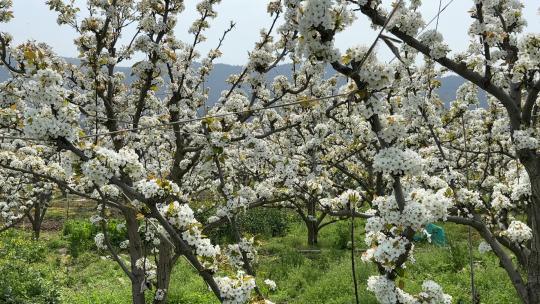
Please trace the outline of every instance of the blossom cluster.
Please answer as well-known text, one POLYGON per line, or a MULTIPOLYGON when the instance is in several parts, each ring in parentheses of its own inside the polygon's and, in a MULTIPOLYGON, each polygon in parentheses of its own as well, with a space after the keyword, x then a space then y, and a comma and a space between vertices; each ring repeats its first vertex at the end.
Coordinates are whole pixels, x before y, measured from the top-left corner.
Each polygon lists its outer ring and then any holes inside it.
POLYGON ((531 130, 516 130, 513 134, 514 144, 516 148, 516 150, 529 149, 534 150, 538 149, 539 145, 539 143, 538 139, 534 136, 534 132, 531 130))
POLYGON ((195 218, 193 210, 186 204, 182 204, 176 201, 169 204, 163 204, 159 209, 161 214, 177 229, 181 231, 181 237, 185 240, 187 244, 194 248, 195 253, 203 259, 203 265, 209 269, 217 270, 217 259, 221 253, 220 246, 218 245, 213 245, 209 239, 203 236, 200 227, 200 223, 195 218))
POLYGON ((395 285, 395 283, 383 276, 373 276, 368 279, 368 290, 374 293, 379 303, 384 304, 400 303, 407 304, 452 304, 452 297, 444 293, 441 286, 432 281, 425 281, 422 285, 422 291, 416 296, 410 295, 395 285))
POLYGON ((268 286, 269 290, 273 291, 277 290, 277 286, 275 282, 275 281, 269 279, 265 279, 264 282, 267 286, 268 286))
MULTIPOLYGON (((527 22, 524 20, 522 11, 523 5, 521 1, 515 0, 505 1, 503 2, 495 0, 482 0, 483 22, 477 18, 473 22, 470 27, 469 32, 471 35, 482 36, 484 41, 491 47, 497 46, 497 44, 502 43, 508 36, 507 30, 515 33, 521 31, 527 22)), ((474 7, 472 12, 476 13, 476 7, 474 7)))
POLYGON ((492 250, 491 246, 488 243, 484 241, 481 241, 478 247, 478 251, 482 254, 486 253, 492 250))
POLYGON ((368 246, 374 246, 362 254, 362 261, 368 261, 372 260, 389 272, 393 271, 395 269, 397 260, 408 252, 408 247, 412 245, 409 240, 401 236, 389 237, 380 232, 371 232, 366 234, 366 237, 365 241, 368 246))
POLYGON ((401 231, 407 228, 419 231, 428 223, 446 218, 449 209, 452 205, 452 201, 448 196, 448 191, 444 188, 435 192, 431 190, 419 189, 415 189, 408 194, 402 213, 394 196, 385 196, 378 197, 373 200, 373 206, 376 210, 375 215, 367 219, 366 228, 366 235, 365 242, 370 248, 363 254, 362 259, 366 261, 371 260, 375 261, 389 272, 393 271, 396 266, 396 261, 403 255, 408 253, 412 248, 412 243, 407 239, 400 235, 401 231))
POLYGON ((239 243, 235 244, 229 244, 227 247, 226 253, 229 260, 229 264, 241 269, 244 265, 243 253, 247 257, 247 262, 251 264, 256 261, 257 256, 257 252, 254 246, 254 238, 246 239, 248 238, 242 238, 239 243))
POLYGON ((121 171, 129 176, 134 180, 138 180, 144 175, 145 171, 143 165, 139 162, 137 154, 132 149, 124 148, 117 152, 113 150, 102 147, 98 147, 94 152, 94 158, 83 163, 81 167, 83 173, 86 177, 97 185, 100 186, 106 185, 112 177, 119 177, 121 171))
POLYGON ((408 149, 404 150, 394 147, 386 148, 379 151, 374 158, 373 166, 376 171, 388 174, 397 175, 417 175, 421 173, 423 164, 422 159, 416 152, 408 149))
POLYGON ((406 119, 401 115, 398 114, 394 115, 388 115, 382 119, 383 125, 383 129, 379 132, 378 136, 386 142, 391 142, 397 139, 404 138, 406 134, 407 130, 406 125, 406 119))
POLYGON ((156 279, 157 269, 156 265, 151 262, 147 257, 142 257, 138 259, 137 259, 135 263, 135 267, 141 270, 144 270, 146 279, 149 281, 155 280, 156 279))
POLYGON ((245 303, 249 300, 251 292, 256 287, 255 279, 252 277, 243 273, 242 271, 238 271, 236 278, 226 277, 215 277, 216 282, 218 285, 221 295, 224 299, 223 303, 228 304, 241 304, 245 303))
POLYGON ((145 198, 161 198, 165 197, 169 195, 175 195, 179 196, 180 189, 178 185, 171 181, 164 179, 159 179, 153 178, 151 179, 144 179, 136 182, 134 186, 145 198))
POLYGON ((10 9, 12 5, 12 0, 0 0, 0 22, 2 22, 2 23, 10 21, 13 17, 13 13, 10 9))
POLYGON ((416 36, 420 28, 424 26, 424 22, 422 17, 420 13, 416 10, 407 8, 404 4, 401 4, 396 13, 389 21, 387 27, 390 28, 395 27, 407 34, 412 36, 416 36))
POLYGON ((95 237, 94 238, 95 243, 98 249, 102 249, 103 250, 107 249, 107 247, 104 242, 105 241, 105 237, 103 233, 97 233, 95 237))
POLYGON ((443 42, 443 38, 441 34, 434 30, 427 30, 420 36, 419 40, 426 45, 430 46, 430 51, 429 56, 434 59, 439 59, 445 57, 449 51, 449 47, 443 42))
POLYGON ((78 111, 77 107, 67 102, 67 91, 63 87, 62 75, 51 69, 44 70, 38 70, 34 77, 25 84, 24 91, 26 102, 26 107, 24 111, 24 121, 25 133, 29 136, 48 139, 62 137, 72 140, 78 139, 78 111))
MULTIPOLYGON (((298 26, 297 29, 302 37, 298 46, 300 54, 310 58, 314 58, 326 62, 333 62, 339 60, 339 52, 334 46, 334 33, 343 29, 354 21, 354 16, 345 5, 336 4, 334 0, 305 0, 302 6, 298 1, 289 1, 297 3, 292 5, 297 10, 300 10, 301 14, 297 21, 298 26)), ((288 9, 291 10, 290 4, 288 9)))
POLYGON ((507 229, 501 232, 501 235, 508 237, 512 241, 519 244, 522 244, 532 238, 532 229, 522 222, 517 220, 513 220, 510 224, 507 229))

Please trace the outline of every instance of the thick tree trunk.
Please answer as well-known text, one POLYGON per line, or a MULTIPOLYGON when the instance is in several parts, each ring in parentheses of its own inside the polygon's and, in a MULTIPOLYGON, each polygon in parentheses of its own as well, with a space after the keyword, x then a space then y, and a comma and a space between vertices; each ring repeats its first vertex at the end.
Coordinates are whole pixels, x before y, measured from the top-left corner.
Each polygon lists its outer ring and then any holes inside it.
POLYGON ((42 222, 38 220, 33 220, 35 221, 31 221, 33 233, 33 238, 36 240, 38 240, 40 236, 40 234, 41 226, 42 222))
POLYGON ((318 231, 317 222, 315 221, 308 221, 306 224, 308 231, 308 245, 313 246, 317 245, 318 241, 318 231))
POLYGON ((172 247, 168 240, 161 238, 159 249, 159 254, 157 268, 157 289, 156 296, 160 293, 161 297, 155 297, 153 303, 156 304, 160 304, 167 303, 168 291, 172 269, 176 259, 172 250, 172 247))
POLYGON ((135 304, 145 304, 145 299, 144 292, 141 292, 141 285, 143 281, 144 280, 140 280, 140 282, 137 282, 137 280, 132 280, 131 288, 132 294, 132 303, 135 304))
POLYGON ((313 200, 309 200, 307 204, 308 217, 307 218, 306 224, 308 232, 308 244, 309 246, 313 246, 317 245, 318 239, 318 224, 316 218, 316 206, 314 201, 313 200))
POLYGON ((528 218, 531 225, 533 236, 532 241, 531 239, 530 253, 527 259, 527 274, 528 280, 527 285, 529 296, 529 304, 540 304, 540 172, 537 171, 538 168, 534 168, 537 170, 528 170, 531 183, 532 197, 532 203, 528 209, 528 218))
POLYGON ((131 274, 132 272, 131 280, 132 304, 145 304, 144 290, 145 286, 145 274, 143 269, 139 269, 136 265, 137 260, 143 257, 143 246, 141 238, 139 234, 139 224, 137 220, 135 211, 128 209, 122 210, 126 221, 129 243, 129 250, 131 265, 131 274))
POLYGON ((39 202, 35 204, 34 203, 33 209, 31 209, 26 213, 26 217, 29 221, 31 223, 33 236, 34 240, 38 240, 40 236, 40 233, 43 220, 47 209, 46 202, 44 203, 39 202))

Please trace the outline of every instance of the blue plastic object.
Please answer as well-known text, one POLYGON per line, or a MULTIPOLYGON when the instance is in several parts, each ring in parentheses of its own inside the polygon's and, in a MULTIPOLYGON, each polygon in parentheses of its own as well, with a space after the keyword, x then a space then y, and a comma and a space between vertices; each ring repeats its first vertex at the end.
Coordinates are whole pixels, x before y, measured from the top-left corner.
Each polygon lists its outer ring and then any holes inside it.
POLYGON ((431 241, 431 243, 441 246, 443 246, 447 245, 447 241, 444 229, 441 227, 431 223, 425 226, 424 232, 420 234, 416 234, 413 239, 418 242, 420 241, 424 241, 428 240, 428 235, 431 241))

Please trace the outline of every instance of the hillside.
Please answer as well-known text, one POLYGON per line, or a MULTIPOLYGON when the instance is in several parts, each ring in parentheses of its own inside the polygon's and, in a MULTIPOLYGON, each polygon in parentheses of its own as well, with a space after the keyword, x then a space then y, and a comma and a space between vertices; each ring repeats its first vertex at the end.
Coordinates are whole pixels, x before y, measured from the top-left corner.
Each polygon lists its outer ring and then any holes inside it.
MULTIPOLYGON (((241 72, 242 66, 223 64, 219 63, 215 64, 214 69, 211 73, 205 86, 210 89, 209 100, 213 101, 217 101, 221 92, 224 90, 228 89, 229 85, 225 81, 229 75, 241 72)), ((457 75, 449 75, 441 79, 442 85, 438 92, 441 98, 447 106, 456 96, 456 91, 466 80, 457 75)), ((268 74, 268 79, 272 79, 278 75, 290 75, 291 68, 290 64, 285 64, 283 65, 279 65, 268 74)), ((9 75, 6 69, 0 67, 0 82, 8 79, 9 75)), ((126 67, 119 67, 118 71, 125 73, 129 81, 131 75, 130 68, 126 67)), ((486 100, 486 94, 480 94, 479 97, 483 106, 486 100)), ((77 64, 79 60, 72 58, 66 58, 67 61, 77 64)), ((331 75, 332 71, 329 67, 327 70, 327 75, 331 75)))

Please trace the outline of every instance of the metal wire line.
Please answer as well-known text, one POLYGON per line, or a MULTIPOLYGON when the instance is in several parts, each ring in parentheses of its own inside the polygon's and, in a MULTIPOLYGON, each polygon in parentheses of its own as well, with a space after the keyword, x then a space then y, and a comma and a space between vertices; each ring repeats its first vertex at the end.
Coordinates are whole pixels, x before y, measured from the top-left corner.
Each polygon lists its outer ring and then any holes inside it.
MULTIPOLYGON (((175 121, 153 125, 134 128, 127 128, 114 131, 98 133, 79 137, 81 139, 93 138, 122 133, 127 132, 144 130, 167 127, 174 125, 180 125, 192 122, 201 121, 214 118, 220 118, 233 115, 244 114, 263 111, 272 109, 281 108, 302 104, 307 104, 318 101, 341 97, 349 96, 352 92, 338 94, 322 97, 302 100, 288 103, 272 105, 267 107, 256 109, 251 109, 205 116, 203 117, 188 119, 175 121)), ((27 137, 9 136, 0 136, 0 139, 13 139, 41 141, 55 141, 52 139, 44 139, 27 137)), ((191 134, 190 132, 185 134, 191 134)))
POLYGON ((374 49, 379 39, 389 23, 391 19, 397 11, 400 5, 403 1, 404 0, 399 0, 396 4, 392 11, 390 13, 375 39, 366 53, 363 57, 357 69, 360 70, 367 59, 374 49))
POLYGON ((270 106, 264 108, 256 109, 252 109, 225 113, 212 115, 208 115, 203 117, 183 120, 176 121, 155 125, 135 128, 131 128, 123 129, 115 131, 99 133, 91 135, 80 137, 82 139, 91 138, 109 135, 112 135, 125 132, 136 131, 170 126, 175 125, 180 125, 192 122, 200 121, 213 118, 220 118, 233 115, 244 114, 268 110, 278 108, 286 107, 296 105, 309 103, 317 101, 325 100, 337 97, 342 97, 351 95, 348 93, 343 93, 319 98, 309 99, 293 102, 283 104, 279 104, 270 106))
MULTIPOLYGON (((211 118, 218 118, 233 115, 249 113, 271 109, 295 105, 328 99, 336 97, 348 96, 350 93, 346 94, 340 94, 319 98, 271 106, 265 108, 231 112, 192 119, 176 121, 162 124, 143 127, 125 129, 109 132, 98 133, 81 137, 80 139, 94 138, 109 135, 132 131, 144 130, 148 129, 157 128, 203 120, 211 118)), ((399 1, 390 14, 385 23, 379 32, 379 33, 362 60, 360 66, 361 67, 373 50, 390 20, 403 0, 399 0, 399 1)), ((450 0, 445 6, 441 8, 442 0, 440 0, 438 13, 425 25, 415 37, 417 37, 423 33, 432 23, 436 21, 436 29, 438 26, 440 15, 456 0, 450 0)), ((46 139, 12 136, 0 136, 0 139, 22 140, 41 141, 54 141, 50 139, 46 139)), ((388 63, 392 63, 397 57, 395 55, 388 63)))
POLYGON ((438 30, 440 15, 442 3, 442 0, 439 0, 438 12, 440 12, 437 15, 436 24, 436 28, 435 26, 436 31, 438 30))
MULTIPOLYGON (((438 12, 419 32, 419 33, 414 36, 416 38, 420 36, 433 22, 437 21, 437 23, 436 25, 438 29, 438 23, 440 15, 456 0, 450 0, 444 7, 440 8, 438 12)), ((395 56, 388 62, 391 63, 396 59, 397 59, 397 56, 393 55, 395 56)))

